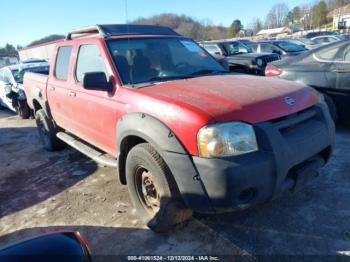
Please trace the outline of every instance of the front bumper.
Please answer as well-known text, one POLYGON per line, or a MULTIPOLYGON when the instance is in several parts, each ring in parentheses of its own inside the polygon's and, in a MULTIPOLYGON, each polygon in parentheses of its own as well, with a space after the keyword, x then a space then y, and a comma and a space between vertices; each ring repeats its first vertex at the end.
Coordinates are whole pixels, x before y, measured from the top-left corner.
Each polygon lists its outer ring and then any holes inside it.
MULTIPOLYGON (((329 159, 335 140, 335 128, 325 104, 318 104, 311 108, 288 117, 269 122, 260 123, 254 126, 259 144, 259 151, 239 156, 228 157, 220 159, 208 159, 197 157, 192 157, 192 161, 197 174, 197 178, 203 189, 203 194, 195 196, 195 203, 188 199, 188 194, 183 194, 189 207, 200 212, 217 212, 243 209, 268 200, 286 190, 296 190, 318 175, 318 171, 329 159)), ((181 181, 179 187, 181 193, 181 181)))

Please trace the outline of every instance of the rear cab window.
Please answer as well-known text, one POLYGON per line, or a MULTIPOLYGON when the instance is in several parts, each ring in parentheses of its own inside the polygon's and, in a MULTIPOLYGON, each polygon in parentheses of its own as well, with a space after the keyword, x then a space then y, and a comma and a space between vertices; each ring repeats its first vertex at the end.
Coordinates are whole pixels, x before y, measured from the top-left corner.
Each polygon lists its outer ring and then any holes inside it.
POLYGON ((55 78, 59 80, 66 81, 68 77, 68 72, 70 61, 71 54, 72 50, 72 46, 62 46, 58 48, 57 54, 55 67, 54 74, 55 78))

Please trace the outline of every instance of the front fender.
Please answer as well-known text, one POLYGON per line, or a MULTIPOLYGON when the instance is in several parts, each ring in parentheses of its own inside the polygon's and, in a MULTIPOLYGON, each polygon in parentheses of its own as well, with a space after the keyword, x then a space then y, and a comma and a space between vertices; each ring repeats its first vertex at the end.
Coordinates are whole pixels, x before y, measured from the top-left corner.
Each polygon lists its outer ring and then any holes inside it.
POLYGON ((204 206, 209 206, 209 200, 201 182, 197 171, 192 162, 192 156, 189 155, 185 148, 170 128, 159 120, 149 115, 142 113, 131 113, 122 117, 117 124, 116 131, 116 137, 118 152, 118 164, 119 178, 122 184, 126 184, 125 173, 125 165, 128 152, 136 144, 144 141, 151 144, 157 151, 163 159, 169 168, 172 174, 184 201, 188 207, 197 210, 204 206), (138 141, 133 144, 133 139, 138 141))

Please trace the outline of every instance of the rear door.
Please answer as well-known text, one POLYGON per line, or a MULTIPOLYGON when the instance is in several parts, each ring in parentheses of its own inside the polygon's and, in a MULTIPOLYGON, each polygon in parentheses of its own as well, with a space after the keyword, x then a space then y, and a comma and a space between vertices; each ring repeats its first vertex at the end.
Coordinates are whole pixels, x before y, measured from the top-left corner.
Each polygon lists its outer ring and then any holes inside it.
POLYGON ((71 89, 72 85, 70 77, 71 66, 72 60, 72 45, 62 45, 57 48, 55 64, 51 69, 49 80, 47 86, 47 98, 49 102, 50 107, 50 111, 54 119, 59 126, 69 131, 72 131, 72 121, 71 121, 73 113, 71 109, 71 105, 72 101, 70 98, 71 89))

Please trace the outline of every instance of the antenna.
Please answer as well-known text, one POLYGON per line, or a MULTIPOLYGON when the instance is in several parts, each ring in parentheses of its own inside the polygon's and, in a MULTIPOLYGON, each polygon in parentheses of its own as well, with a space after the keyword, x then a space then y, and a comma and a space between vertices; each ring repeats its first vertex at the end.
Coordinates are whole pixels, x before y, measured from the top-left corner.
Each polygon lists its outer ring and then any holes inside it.
MULTIPOLYGON (((127 28, 127 33, 129 34, 130 29, 129 26, 128 8, 128 0, 125 0, 125 16, 127 28)), ((131 82, 132 87, 134 85, 133 76, 133 68, 131 65, 129 73, 131 75, 129 75, 131 82)), ((126 38, 128 39, 128 50, 126 54, 126 55, 130 55, 130 37, 126 38)))

